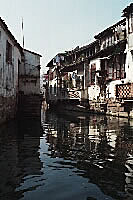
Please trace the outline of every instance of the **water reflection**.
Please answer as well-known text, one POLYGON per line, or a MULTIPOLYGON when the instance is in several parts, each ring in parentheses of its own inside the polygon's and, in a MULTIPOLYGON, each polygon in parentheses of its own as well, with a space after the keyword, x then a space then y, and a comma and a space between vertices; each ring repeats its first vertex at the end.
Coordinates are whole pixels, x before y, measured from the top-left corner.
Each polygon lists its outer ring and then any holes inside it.
MULTIPOLYGON (((40 127, 40 122, 25 121, 21 122, 14 122, 4 125, 0 127, 0 199, 4 200, 8 199, 9 200, 18 199, 22 197, 23 197, 24 192, 29 191, 34 189, 33 185, 31 188, 30 188, 26 186, 22 189, 16 189, 18 188, 23 184, 25 184, 26 180, 30 175, 33 179, 34 175, 36 176, 40 176, 41 172, 42 164, 39 157, 40 154, 38 150, 40 145, 40 138, 38 137, 41 132, 40 127)), ((34 187, 37 187, 37 183, 36 186, 34 187)))
POLYGON ((111 200, 115 199, 122 200, 129 200, 133 199, 133 122, 130 122, 126 119, 117 119, 112 117, 98 116, 83 116, 74 114, 66 113, 61 114, 42 111, 42 127, 39 121, 35 121, 29 120, 13 122, 0 127, 0 199, 5 200, 41 200, 45 198, 47 200, 102 200, 111 200))
MULTIPOLYGON (((132 160, 133 144, 133 129, 132 122, 129 122, 125 119, 118 119, 111 117, 99 116, 90 116, 89 118, 82 116, 74 117, 70 120, 69 116, 65 116, 65 121, 64 116, 60 115, 57 116, 47 113, 46 118, 46 122, 49 124, 44 128, 46 135, 47 141, 49 144, 49 151, 51 152, 50 156, 53 158, 57 157, 64 158, 64 161, 57 161, 54 163, 62 165, 58 168, 69 166, 67 165, 75 167, 80 170, 77 170, 74 172, 83 177, 87 177, 91 183, 95 184, 102 190, 104 194, 108 195, 114 199, 133 199, 133 187, 132 180, 133 164, 132 160)), ((99 199, 97 196, 94 198, 99 199)), ((56 164, 54 168, 57 168, 56 164)))

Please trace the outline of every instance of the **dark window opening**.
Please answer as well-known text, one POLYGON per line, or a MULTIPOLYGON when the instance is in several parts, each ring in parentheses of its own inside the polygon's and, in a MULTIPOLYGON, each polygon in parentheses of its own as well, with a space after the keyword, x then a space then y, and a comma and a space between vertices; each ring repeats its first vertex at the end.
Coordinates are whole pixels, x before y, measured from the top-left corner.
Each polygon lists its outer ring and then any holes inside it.
POLYGON ((112 66, 109 66, 109 74, 108 75, 109 79, 112 79, 113 77, 113 70, 112 66))
POLYGON ((131 33, 133 33, 133 13, 131 13, 131 33))
POLYGON ((54 85, 54 94, 56 94, 56 82, 54 85))
POLYGON ((77 76, 76 81, 76 87, 79 88, 80 88, 80 78, 81 77, 77 76))
POLYGON ((12 46, 7 40, 6 47, 6 62, 10 63, 11 65, 12 63, 12 46))
POLYGON ((50 85, 50 95, 52 92, 52 85, 50 85))
POLYGON ((84 76, 82 76, 82 89, 84 90, 85 89, 84 86, 84 76))
POLYGON ((63 81, 64 88, 67 88, 67 82, 68 81, 64 80, 63 81))
POLYGON ((95 78, 96 70, 96 66, 97 65, 93 64, 91 66, 91 84, 95 84, 95 78))

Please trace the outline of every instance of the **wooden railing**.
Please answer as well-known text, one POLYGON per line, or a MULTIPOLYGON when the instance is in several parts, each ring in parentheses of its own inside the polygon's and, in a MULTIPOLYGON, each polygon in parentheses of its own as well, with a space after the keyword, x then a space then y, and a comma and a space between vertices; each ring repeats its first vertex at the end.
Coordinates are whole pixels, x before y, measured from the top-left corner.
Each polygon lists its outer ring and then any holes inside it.
POLYGON ((47 94, 49 99, 50 100, 54 100, 52 101, 56 100, 60 100, 58 99, 62 100, 65 99, 63 100, 68 99, 81 99, 81 91, 77 90, 67 90, 67 88, 62 89, 64 88, 60 89, 56 89, 56 93, 51 93, 49 89, 47 94))
POLYGON ((133 83, 129 83, 125 84, 122 84, 116 85, 116 97, 120 99, 129 99, 133 98, 133 83))

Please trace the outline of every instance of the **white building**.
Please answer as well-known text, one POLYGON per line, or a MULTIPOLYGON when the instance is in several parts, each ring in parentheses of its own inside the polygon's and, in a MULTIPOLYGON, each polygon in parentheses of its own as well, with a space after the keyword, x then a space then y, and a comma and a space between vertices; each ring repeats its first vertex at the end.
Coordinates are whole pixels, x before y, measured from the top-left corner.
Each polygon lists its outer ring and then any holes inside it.
POLYGON ((18 92, 18 76, 19 66, 22 62, 23 53, 22 50, 21 46, 18 43, 12 34, 9 30, 4 21, 0 18, 0 123, 14 117, 16 109, 17 100, 18 92))
POLYGON ((24 65, 21 65, 19 69, 19 92, 23 93, 25 95, 39 95, 40 93, 40 57, 42 56, 34 52, 32 52, 28 50, 24 49, 24 65))
POLYGON ((37 94, 37 96, 40 92, 40 55, 23 49, 17 41, 9 30, 7 26, 4 21, 0 18, 0 123, 4 122, 10 119, 15 117, 18 107, 18 97, 21 90, 25 94, 37 94))

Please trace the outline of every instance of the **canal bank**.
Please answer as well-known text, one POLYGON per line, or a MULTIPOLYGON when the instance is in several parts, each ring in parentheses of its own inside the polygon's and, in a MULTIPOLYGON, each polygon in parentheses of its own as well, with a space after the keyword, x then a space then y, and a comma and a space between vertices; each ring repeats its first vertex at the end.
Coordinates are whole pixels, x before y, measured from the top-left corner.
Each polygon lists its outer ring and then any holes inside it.
POLYGON ((48 108, 52 110, 56 110, 58 112, 62 112, 60 113, 67 112, 71 112, 82 113, 86 115, 92 114, 109 116, 113 116, 117 118, 126 118, 130 120, 133 120, 133 116, 132 105, 133 105, 132 101, 127 101, 126 103, 118 101, 116 102, 108 101, 108 103, 102 103, 95 101, 94 101, 90 103, 87 102, 83 103, 80 104, 79 101, 75 101, 67 100, 62 101, 58 100, 60 101, 53 101, 49 102, 48 107, 48 108))

